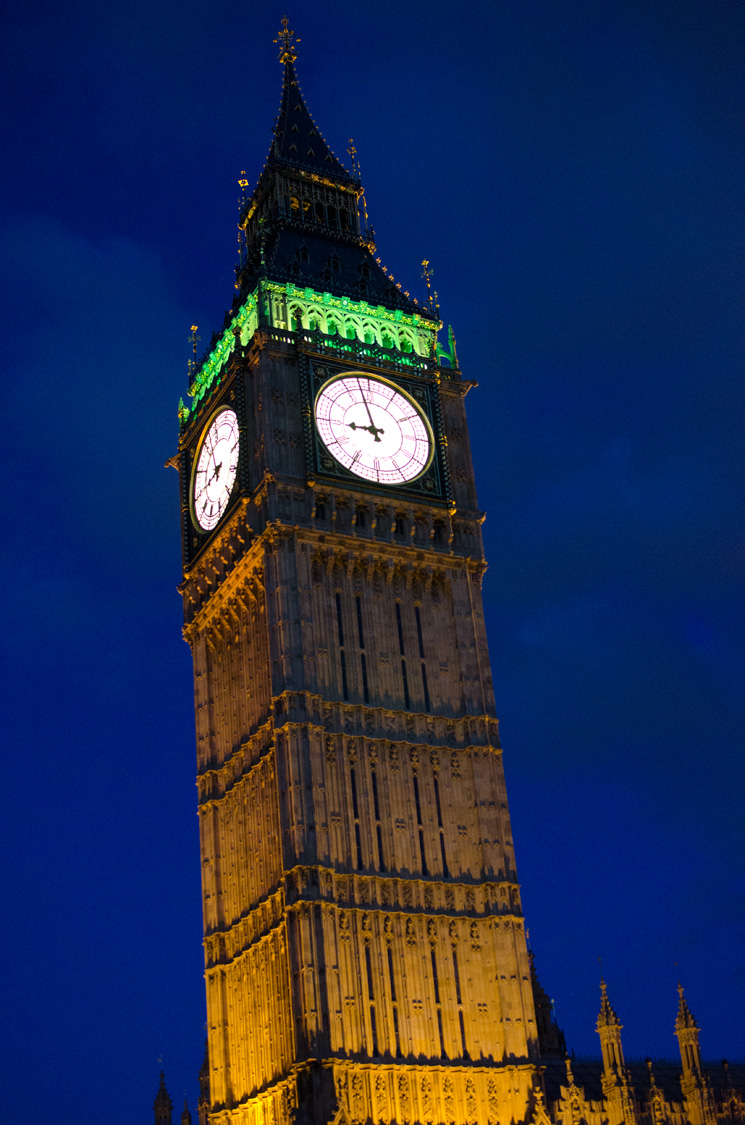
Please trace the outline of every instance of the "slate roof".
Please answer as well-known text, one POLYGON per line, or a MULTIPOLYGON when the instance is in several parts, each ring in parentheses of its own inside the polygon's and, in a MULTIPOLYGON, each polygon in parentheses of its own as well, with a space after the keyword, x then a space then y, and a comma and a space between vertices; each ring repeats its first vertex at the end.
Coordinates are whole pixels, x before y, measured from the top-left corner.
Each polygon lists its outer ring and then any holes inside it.
POLYGON ((306 105, 299 86, 292 61, 287 60, 285 66, 280 111, 274 132, 274 137, 267 160, 267 164, 285 163, 305 171, 320 174, 346 184, 353 185, 358 183, 331 151, 315 123, 306 105))
POLYGON ((355 240, 331 239, 311 230, 290 229, 286 226, 279 230, 275 238, 268 241, 266 252, 267 276, 279 281, 291 281, 299 287, 307 286, 320 291, 330 291, 338 295, 346 295, 355 300, 366 299, 370 305, 384 305, 435 319, 435 314, 405 295, 383 270, 367 248, 355 240), (339 269, 332 269, 332 258, 338 263, 339 269), (323 276, 329 270, 330 276, 323 276))

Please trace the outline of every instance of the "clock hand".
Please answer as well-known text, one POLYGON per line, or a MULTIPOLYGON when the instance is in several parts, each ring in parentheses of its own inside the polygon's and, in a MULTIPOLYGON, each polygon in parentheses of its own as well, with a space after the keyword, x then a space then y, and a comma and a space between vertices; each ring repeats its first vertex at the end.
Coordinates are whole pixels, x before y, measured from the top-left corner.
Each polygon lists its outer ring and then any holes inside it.
POLYGON ((359 427, 362 428, 368 429, 368 432, 372 433, 376 441, 380 440, 377 436, 378 433, 383 433, 384 431, 375 427, 374 420, 373 420, 369 405, 365 397, 360 381, 358 380, 358 385, 370 422, 370 427, 359 427))
POLYGON ((360 426, 353 422, 347 425, 354 430, 362 430, 372 434, 376 442, 380 442, 380 437, 377 435, 384 433, 384 429, 378 428, 373 424, 370 426, 360 426))

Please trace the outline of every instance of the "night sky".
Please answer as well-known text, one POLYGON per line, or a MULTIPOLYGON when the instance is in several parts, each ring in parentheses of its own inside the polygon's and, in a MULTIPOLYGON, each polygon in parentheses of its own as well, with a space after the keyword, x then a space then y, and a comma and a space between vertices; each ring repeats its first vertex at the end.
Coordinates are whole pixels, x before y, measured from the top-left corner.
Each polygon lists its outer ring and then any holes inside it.
MULTIPOLYGON (((743 828, 743 262, 745 6, 738 0, 502 0, 483 4, 314 1, 287 10, 299 39, 297 71, 310 110, 338 157, 354 136, 382 262, 421 299, 421 259, 431 260, 444 320, 454 325, 464 377, 479 381, 467 400, 489 561, 485 603, 523 900, 540 977, 576 1054, 597 1053, 599 956, 630 1056, 673 1056, 677 974, 700 1025, 705 1058, 745 1055, 745 896, 743 828)), ((4 518, 2 531, 3 967, 0 1122, 149 1123, 161 1064, 177 1109, 196 1100, 204 1021, 191 662, 181 627, 177 476, 162 465, 177 448, 176 403, 186 388, 191 323, 206 344, 233 298, 239 172, 254 185, 267 153, 283 77, 273 42, 283 9, 231 0, 5 2, 2 41, 2 241, 4 518)))

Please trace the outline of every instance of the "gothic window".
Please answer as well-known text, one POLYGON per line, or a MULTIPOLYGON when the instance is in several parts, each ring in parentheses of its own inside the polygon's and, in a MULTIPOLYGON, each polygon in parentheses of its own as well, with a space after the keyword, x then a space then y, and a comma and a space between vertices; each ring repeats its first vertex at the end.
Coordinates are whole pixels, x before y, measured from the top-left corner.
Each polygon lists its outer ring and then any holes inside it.
POLYGON ((366 525, 366 513, 364 508, 358 508, 356 511, 356 527, 365 529, 366 525))
POLYGON ((395 518, 394 531, 395 535, 399 537, 405 537, 405 521, 403 516, 397 515, 395 518))
MULTIPOLYGON (((422 875, 429 875, 426 859, 424 837, 424 830, 422 818, 421 803, 420 797, 418 776, 415 772, 413 775, 413 783, 417 821, 419 846, 422 875)), ((407 702, 407 710, 409 706, 407 702)))
POLYGON ((326 514, 325 501, 319 498, 316 503, 315 510, 315 518, 318 520, 325 520, 326 514))
POLYGON ((297 252, 296 256, 301 263, 308 264, 310 261, 310 254, 306 246, 302 246, 297 252))
POLYGON ((438 544, 441 544, 445 542, 445 526, 444 522, 440 520, 435 520, 433 528, 433 541, 438 544))
POLYGON ((391 349, 395 346, 394 341, 391 335, 387 330, 382 333, 382 345, 384 348, 391 349))
MULTIPOLYGON (((401 604, 398 600, 396 603, 396 618, 401 670, 405 706, 406 710, 410 710, 410 697, 406 656, 405 650, 401 608, 401 604)), ((416 791, 418 794, 418 787, 416 791)))
MULTIPOLYGON (((368 344, 373 344, 376 342, 374 333, 371 327, 366 327, 364 331, 364 341, 368 344)), ((366 295, 368 286, 364 285, 364 291, 362 282, 360 286, 360 291, 366 295)))
POLYGON ((293 277, 298 277, 300 273, 300 268, 298 263, 294 262, 290 267, 290 272, 293 277))
POLYGON ((321 223, 325 223, 325 209, 323 205, 319 200, 315 204, 315 218, 317 222, 321 223))
MULTIPOLYGON (((364 702, 370 703, 367 665, 367 657, 365 647, 365 639, 362 614, 362 595, 358 593, 355 597, 358 635, 364 702)), ((377 811, 377 783, 373 771, 373 787, 376 809, 377 811)), ((382 847, 380 847, 380 828, 378 824, 378 841, 382 867, 382 847)), ((376 810, 376 820, 379 821, 379 814, 376 810)))
MULTIPOLYGON (((347 674, 346 655, 344 643, 344 632, 342 615, 341 596, 337 590, 335 597, 338 639, 342 684, 342 694, 345 701, 349 698, 347 674)), ((353 790, 356 806, 356 790, 353 786, 353 790)), ((358 849, 358 856, 362 855, 358 849)))
POLYGON ((364 264, 360 267, 359 272, 361 277, 366 280, 370 278, 370 267, 366 264, 364 264))
POLYGON ((337 272, 341 271, 341 263, 338 257, 334 255, 329 260, 329 264, 333 272, 337 272))
POLYGON ((393 956, 390 942, 387 943, 387 955, 390 995, 393 1008, 393 1019, 395 1042, 395 1051, 398 1058, 401 1054, 397 997, 395 979, 393 956))
MULTIPOLYGON (((355 769, 353 765, 350 768, 350 783, 352 799, 356 849, 356 865, 358 870, 363 870, 363 863, 359 807, 355 769)), ((340 597, 337 593, 337 599, 340 597)))
MULTIPOLYGON (((359 286, 359 292, 361 296, 366 298, 369 294, 369 287, 366 281, 360 281, 359 286)), ((374 341, 371 339, 366 342, 371 343, 374 341)))
POLYGON ((346 231, 349 227, 349 223, 348 214, 345 209, 340 209, 339 214, 340 225, 342 230, 346 231))
POLYGON ((291 217, 294 219, 299 219, 300 215, 300 204, 298 198, 295 196, 290 196, 290 205, 291 217))
POLYGON ((333 228, 338 227, 338 215, 335 207, 329 205, 327 209, 328 221, 328 225, 333 228))

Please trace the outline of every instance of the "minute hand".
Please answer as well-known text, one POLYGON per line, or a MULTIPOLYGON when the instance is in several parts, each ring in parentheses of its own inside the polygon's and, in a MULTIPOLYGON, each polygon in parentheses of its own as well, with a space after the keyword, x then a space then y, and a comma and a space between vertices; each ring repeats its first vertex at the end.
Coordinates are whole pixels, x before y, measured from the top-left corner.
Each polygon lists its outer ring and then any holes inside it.
POLYGON ((363 402, 366 408, 370 423, 370 427, 365 427, 373 436, 375 441, 381 441, 377 434, 385 432, 381 429, 376 427, 371 413, 370 408, 360 384, 358 383, 363 402))

